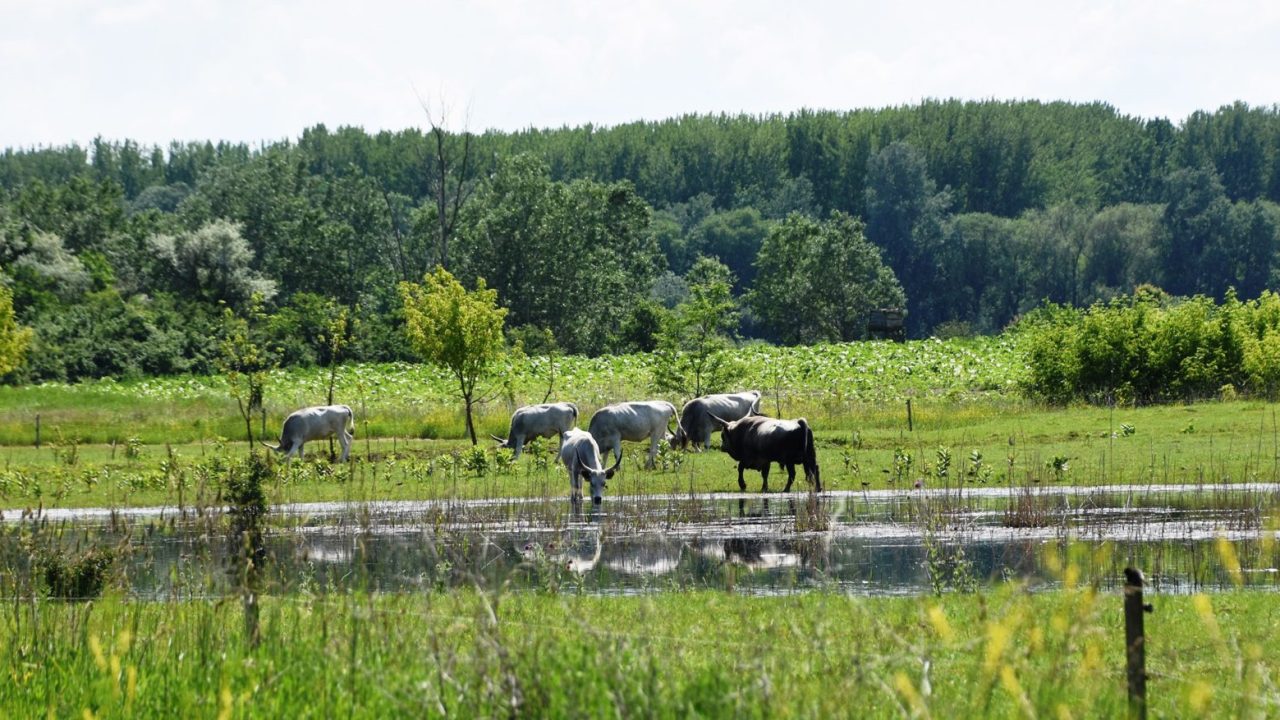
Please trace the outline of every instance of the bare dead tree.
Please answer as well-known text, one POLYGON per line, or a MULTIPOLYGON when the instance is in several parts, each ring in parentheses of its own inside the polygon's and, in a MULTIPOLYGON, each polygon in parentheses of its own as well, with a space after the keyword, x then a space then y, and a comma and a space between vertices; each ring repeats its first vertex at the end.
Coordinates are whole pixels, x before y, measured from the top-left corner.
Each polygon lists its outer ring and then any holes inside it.
POLYGON ((430 134, 434 142, 434 155, 424 159, 434 179, 434 186, 431 190, 437 211, 437 261, 443 267, 449 270, 448 245, 454 233, 463 208, 473 192, 475 186, 470 176, 474 171, 471 160, 472 135, 465 124, 461 133, 461 148, 457 149, 457 144, 448 142, 450 134, 447 129, 448 109, 444 102, 440 103, 438 113, 433 111, 428 102, 420 101, 430 127, 430 134))

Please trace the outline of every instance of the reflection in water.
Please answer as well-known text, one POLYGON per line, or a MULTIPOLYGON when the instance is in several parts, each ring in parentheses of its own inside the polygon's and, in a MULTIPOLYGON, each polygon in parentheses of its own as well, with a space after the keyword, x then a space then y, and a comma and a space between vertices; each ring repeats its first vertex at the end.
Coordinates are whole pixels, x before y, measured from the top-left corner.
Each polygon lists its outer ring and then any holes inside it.
MULTIPOLYGON (((564 513, 562 504, 529 502, 380 505, 277 513, 267 536, 267 582, 271 592, 324 592, 357 588, 380 591, 408 591, 461 586, 559 588, 608 593, 669 589, 729 588, 747 593, 785 593, 820 589, 863 594, 902 594, 1018 580, 1034 588, 1058 585, 1068 564, 1079 572, 1079 581, 1114 588, 1125 565, 1142 567, 1155 590, 1169 592, 1211 590, 1234 585, 1215 547, 1220 537, 1230 538, 1243 570, 1241 581, 1258 588, 1277 588, 1278 551, 1271 516, 1280 503, 1280 488, 1180 493, 1164 490, 1138 495, 1134 490, 1039 494, 1029 512, 1025 495, 828 494, 815 506, 798 496, 763 498, 757 496, 615 497, 602 507, 564 513), (815 532, 814 506, 823 517, 815 532)), ((121 548, 123 576, 132 594, 165 599, 228 593, 226 523, 219 514, 170 514, 166 516, 129 518, 91 514, 80 520, 10 522, 0 527, 0 569, 11 575, 34 572, 26 548, 53 541, 68 547, 102 543, 121 548)))

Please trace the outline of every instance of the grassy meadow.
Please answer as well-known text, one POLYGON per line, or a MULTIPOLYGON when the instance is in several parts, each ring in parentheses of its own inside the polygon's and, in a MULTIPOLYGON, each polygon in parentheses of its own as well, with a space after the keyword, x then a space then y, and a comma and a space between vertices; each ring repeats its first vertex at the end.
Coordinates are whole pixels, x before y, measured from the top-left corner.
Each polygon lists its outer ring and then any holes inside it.
MULTIPOLYGON (((760 388, 767 415, 808 418, 816 433, 825 486, 832 489, 901 488, 958 484, 1073 484, 1223 482, 1275 479, 1280 448, 1273 404, 1231 398, 1181 406, 1049 408, 1018 397, 1021 367, 1015 338, 981 338, 968 340, 864 343, 798 348, 749 347, 742 349, 743 387, 760 388)), ((216 499, 219 468, 246 451, 244 422, 221 377, 180 377, 0 389, 0 507, 174 504, 197 496, 216 499)), ((353 463, 341 468, 317 461, 328 455, 328 443, 311 443, 309 462, 293 464, 270 489, 272 501, 560 495, 554 451, 545 441, 515 463, 483 437, 478 450, 465 440, 460 405, 452 398, 450 380, 432 367, 416 365, 347 366, 338 371, 335 400, 352 405, 358 415, 353 463)), ((510 411, 549 397, 579 403, 582 428, 595 408, 619 400, 664 397, 652 390, 652 356, 532 358, 506 369, 490 384, 489 400, 478 409, 478 433, 504 435, 510 411)), ((611 492, 708 492, 736 490, 736 472, 727 455, 664 453, 654 471, 642 469, 644 445, 626 444, 623 478, 611 492)), ((321 368, 274 371, 267 383, 266 415, 253 420, 255 434, 274 440, 283 416, 294 408, 325 401, 329 374, 321 368)), ((781 490, 786 478, 775 469, 770 489, 781 490)), ((759 490, 759 475, 750 473, 747 488, 759 490)), ((666 396, 678 406, 688 398, 666 396)))

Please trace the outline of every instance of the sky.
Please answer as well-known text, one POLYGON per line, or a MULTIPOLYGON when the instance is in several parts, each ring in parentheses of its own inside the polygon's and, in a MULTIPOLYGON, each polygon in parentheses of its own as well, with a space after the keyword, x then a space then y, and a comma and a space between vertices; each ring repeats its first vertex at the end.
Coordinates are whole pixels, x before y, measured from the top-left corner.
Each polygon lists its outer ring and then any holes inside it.
POLYGON ((451 130, 506 130, 623 123, 705 113, 785 114, 801 109, 845 110, 914 104, 930 98, 1107 102, 1124 115, 1180 121, 1196 110, 1211 111, 1236 101, 1269 107, 1280 101, 1280 2, 1141 0, 1122 2, 977 2, 892 0, 829 2, 730 0, 579 1, 547 0, 274 2, 266 0, 0 0, 0 149, 88 143, 95 137, 157 145, 197 140, 261 143, 296 138, 309 126, 359 126, 370 132, 427 127, 429 112, 451 130))

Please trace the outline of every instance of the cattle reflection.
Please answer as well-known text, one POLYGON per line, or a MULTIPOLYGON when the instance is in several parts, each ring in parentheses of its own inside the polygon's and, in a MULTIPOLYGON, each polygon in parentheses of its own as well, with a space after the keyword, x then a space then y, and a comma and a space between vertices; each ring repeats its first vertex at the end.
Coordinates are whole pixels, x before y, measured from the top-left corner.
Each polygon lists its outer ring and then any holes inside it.
POLYGON ((584 574, 593 570, 601 560, 602 546, 599 528, 595 528, 584 532, 576 531, 567 531, 558 538, 541 542, 530 540, 518 549, 524 562, 536 565, 549 564, 579 574, 584 574))
POLYGON ((629 575, 637 575, 657 577, 673 574, 679 569, 684 554, 685 544, 676 542, 649 542, 633 543, 611 545, 605 564, 613 571, 629 575))
POLYGON ((797 537, 793 539, 773 539, 761 537, 733 537, 718 541, 705 541, 697 544, 696 549, 701 555, 720 564, 745 566, 750 569, 763 571, 792 568, 825 572, 830 564, 830 538, 825 535, 797 537))

